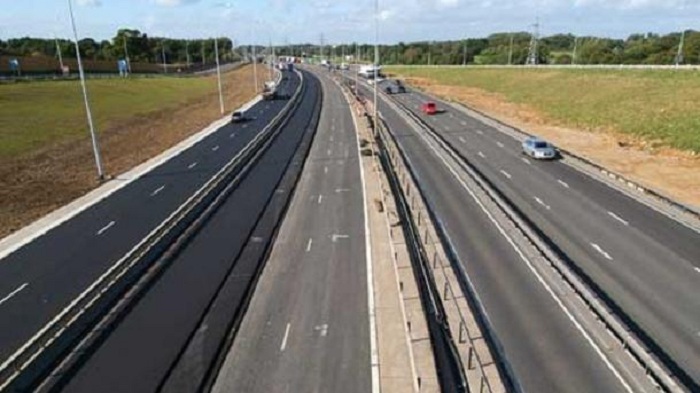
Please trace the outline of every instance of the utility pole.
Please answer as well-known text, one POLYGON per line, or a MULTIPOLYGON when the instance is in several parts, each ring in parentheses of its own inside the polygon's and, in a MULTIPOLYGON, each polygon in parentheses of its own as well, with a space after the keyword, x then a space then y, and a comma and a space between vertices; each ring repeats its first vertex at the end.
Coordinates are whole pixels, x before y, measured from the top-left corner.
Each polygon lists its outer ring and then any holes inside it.
POLYGON ((531 38, 528 55, 527 59, 526 64, 531 65, 537 65, 539 61, 538 52, 539 28, 540 27, 539 22, 539 18, 537 18, 536 22, 533 26, 533 32, 531 38))
POLYGON ((129 57, 127 44, 128 34, 125 32, 123 36, 123 48, 125 56, 125 59, 127 66, 128 73, 131 74, 132 72, 130 62, 130 57, 129 57))
POLYGON ((61 71, 61 73, 63 73, 64 67, 61 48, 57 38, 55 38, 55 42, 57 54, 61 71))
POLYGON ((355 71, 355 95, 357 96, 359 95, 358 90, 360 63, 360 49, 357 43, 355 43, 356 54, 355 65, 356 70, 355 71))
POLYGON ((323 59, 324 61, 324 35, 322 32, 320 35, 320 41, 319 54, 321 62, 323 59))
POLYGON ((465 66, 467 65, 468 47, 468 41, 469 40, 465 39, 464 49, 463 62, 463 66, 465 66))
POLYGON ((513 52, 514 36, 511 32, 510 38, 510 42, 508 56, 508 65, 512 65, 513 52))
POLYGON ((96 164, 99 179, 104 180, 104 174, 99 143, 93 121, 90 104, 89 103, 87 90, 84 71, 80 54, 79 41, 73 13, 72 1, 68 0, 69 11, 71 23, 75 41, 76 54, 82 90, 88 125, 90 130, 94 156, 96 164))
POLYGON ((373 100, 374 100, 373 111, 374 126, 375 136, 378 129, 379 121, 378 116, 378 110, 377 106, 378 102, 378 78, 379 74, 378 69, 380 61, 379 56, 379 0, 375 0, 375 10, 374 15, 375 19, 374 24, 375 29, 374 46, 375 46, 374 53, 374 81, 373 85, 374 89, 373 94, 374 95, 373 100))
POLYGON ((189 40, 187 40, 186 43, 186 58, 187 68, 189 69, 191 66, 191 59, 189 51, 189 40))
POLYGON ((205 66, 206 63, 205 58, 205 40, 202 40, 201 47, 201 52, 202 66, 205 66))
POLYGON ((224 106, 222 86, 221 79, 221 75, 219 55, 218 44, 218 38, 215 37, 215 55, 217 72, 218 86, 219 94, 220 110, 222 115, 224 114, 225 110, 224 106))
POLYGON ((167 65, 165 51, 165 40, 162 40, 161 45, 162 53, 163 69, 165 74, 167 74, 167 65))
POLYGON ((678 48, 677 54, 675 59, 675 63, 676 67, 680 66, 683 62, 684 61, 683 54, 684 45, 685 37, 685 29, 681 34, 680 42, 678 48))
POLYGON ((429 66, 432 65, 432 61, 431 57, 432 51, 432 42, 428 42, 428 64, 429 66))
POLYGON ((572 54, 572 65, 575 65, 577 62, 577 55, 578 43, 578 39, 577 35, 574 39, 574 46, 572 54))
POLYGON ((254 89, 257 94, 258 91, 258 87, 257 68, 257 64, 256 45, 254 44, 252 45, 253 65, 253 71, 254 85, 254 89))

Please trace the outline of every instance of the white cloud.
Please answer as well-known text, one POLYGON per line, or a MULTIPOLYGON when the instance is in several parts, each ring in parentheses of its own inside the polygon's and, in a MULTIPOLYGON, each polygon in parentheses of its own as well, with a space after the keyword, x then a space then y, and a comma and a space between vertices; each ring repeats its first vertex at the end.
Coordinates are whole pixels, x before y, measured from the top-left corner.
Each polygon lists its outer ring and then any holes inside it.
POLYGON ((83 6, 87 6, 98 7, 102 5, 102 4, 101 0, 78 0, 77 3, 78 5, 83 6))
POLYGON ((174 7, 189 4, 197 3, 201 0, 154 0, 154 2, 158 5, 169 7, 174 7))

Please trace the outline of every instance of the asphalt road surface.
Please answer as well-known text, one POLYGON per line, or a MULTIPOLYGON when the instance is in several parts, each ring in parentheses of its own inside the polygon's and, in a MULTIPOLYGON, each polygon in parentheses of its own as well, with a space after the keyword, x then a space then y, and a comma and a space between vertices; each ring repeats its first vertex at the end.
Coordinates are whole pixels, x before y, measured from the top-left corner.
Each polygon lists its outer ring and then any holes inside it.
MULTIPOLYGON (((188 341, 220 284, 226 277, 249 238, 270 197, 278 191, 277 186, 305 134, 314 131, 309 128, 320 91, 319 81, 305 74, 307 89, 302 98, 302 104, 260 160, 203 227, 169 265, 165 271, 78 371, 64 388, 64 392, 152 392, 157 390, 188 341)), ((188 391, 175 386, 174 391, 188 391)), ((242 276, 251 272, 239 272, 242 276)))
MULTIPOLYGON (((228 124, 185 151, 81 213, 16 251, 0 261, 0 319, 3 323, 0 332, 0 362, 13 353, 111 266, 123 256, 182 204, 257 135, 281 109, 287 100, 259 102, 248 111, 250 121, 238 124, 228 124)), ((288 79, 282 82, 281 89, 291 92, 299 85, 299 77, 287 73, 288 79)))
POLYGON ((700 380, 700 233, 685 226, 561 162, 542 162, 523 156, 518 141, 441 102, 437 106, 447 111, 433 116, 424 115, 420 110, 420 104, 430 99, 417 91, 394 96, 429 124, 472 163, 556 244, 567 257, 597 284, 699 384, 700 380))
POLYGON ((337 86, 323 76, 324 100, 319 129, 295 195, 249 309, 215 385, 213 392, 371 392, 371 382, 365 235, 362 187, 354 126, 348 106, 337 86))
MULTIPOLYGON (((380 99, 379 110, 414 166, 419 182, 426 192, 428 201, 443 224, 460 260, 469 276, 494 328, 509 365, 522 389, 527 392, 624 392, 623 386, 606 366, 593 348, 563 312, 516 251, 476 204, 468 193, 441 161, 438 156, 403 119, 380 99)), ((361 92, 371 98, 371 93, 362 87, 361 92)))

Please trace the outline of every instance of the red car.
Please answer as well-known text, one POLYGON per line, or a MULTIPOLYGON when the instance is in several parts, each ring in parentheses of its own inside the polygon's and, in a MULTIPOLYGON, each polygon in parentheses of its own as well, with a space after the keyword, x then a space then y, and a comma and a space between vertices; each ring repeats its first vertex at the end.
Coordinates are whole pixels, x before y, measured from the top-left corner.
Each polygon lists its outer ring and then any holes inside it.
POLYGON ((424 113, 428 115, 434 115, 437 111, 436 104, 433 102, 427 102, 423 104, 421 108, 424 113))

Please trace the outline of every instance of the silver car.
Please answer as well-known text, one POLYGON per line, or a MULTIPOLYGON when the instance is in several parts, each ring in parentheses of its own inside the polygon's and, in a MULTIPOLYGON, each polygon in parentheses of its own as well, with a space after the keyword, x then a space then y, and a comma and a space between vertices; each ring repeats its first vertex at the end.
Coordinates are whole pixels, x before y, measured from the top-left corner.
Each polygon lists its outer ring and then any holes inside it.
POLYGON ((538 159, 555 159, 558 154, 557 149, 551 144, 545 141, 538 138, 531 137, 527 139, 522 143, 523 153, 533 158, 538 159))

